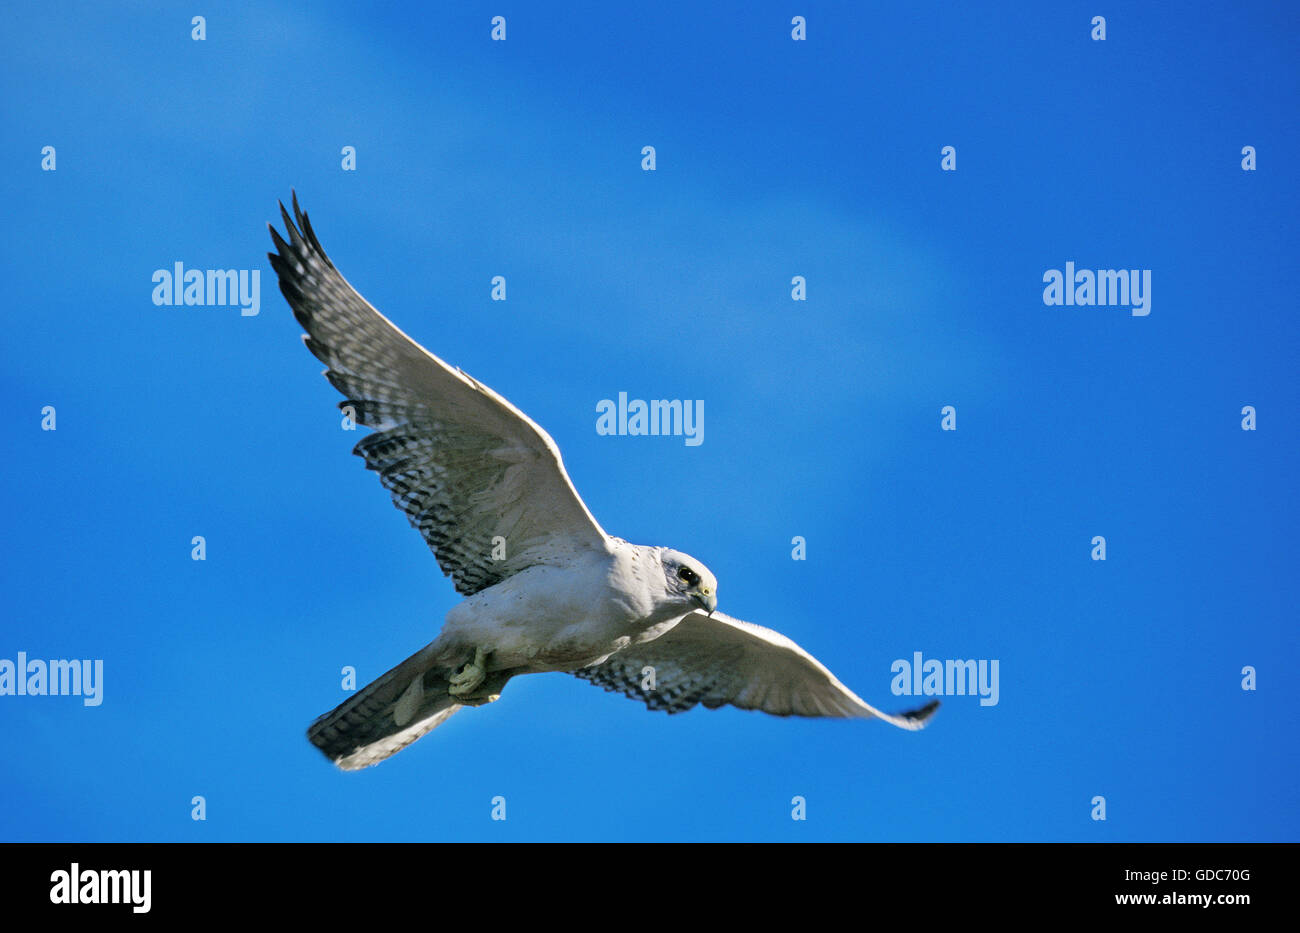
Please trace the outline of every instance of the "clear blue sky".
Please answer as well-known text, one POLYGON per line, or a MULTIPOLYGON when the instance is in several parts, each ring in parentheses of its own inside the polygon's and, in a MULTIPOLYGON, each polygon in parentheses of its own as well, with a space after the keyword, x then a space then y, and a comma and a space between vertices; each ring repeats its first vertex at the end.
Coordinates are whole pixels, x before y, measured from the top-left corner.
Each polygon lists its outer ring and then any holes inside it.
POLYGON ((103 705, 88 709, 75 697, 0 696, 0 840, 1297 840, 1297 439, 1297 13, 1291 4, 745 4, 463 6, 436 14, 398 4, 11 5, 1 43, 0 198, 6 207, 2 389, 7 405, 0 657, 103 659, 103 705), (783 720, 727 709, 668 717, 560 674, 517 679, 494 706, 465 712, 393 759, 360 774, 337 773, 303 738, 308 722, 340 701, 344 664, 368 681, 431 639, 457 594, 350 447, 328 386, 271 278, 265 224, 294 187, 343 275, 409 334, 508 397, 552 433, 587 504, 610 533, 693 553, 718 575, 722 611, 786 632, 868 701, 891 710, 917 703, 889 692, 895 658, 998 659, 1000 702, 950 696, 928 730, 911 735, 874 722, 783 720), (261 269, 261 312, 153 305, 151 275, 180 261, 190 268, 261 269), (617 395, 705 400, 705 441, 597 435, 594 405, 617 395), (1044 305, 1043 273, 1077 267, 1152 269, 1152 313, 1044 305), (507 42, 489 41, 492 15, 507 15, 507 42), (790 40, 792 14, 808 17, 808 41, 790 40), (508 301, 488 300, 496 274, 508 277, 508 301), (807 277, 807 302, 790 300, 791 276, 807 277), (957 432, 940 431, 942 406, 957 407, 957 432), (1095 14, 1107 15, 1106 41, 1088 38, 1095 14), (190 560, 192 536, 206 536, 207 561, 190 560), (207 821, 190 820, 192 796, 207 798, 207 821), (340 170, 341 147, 356 147, 357 171, 340 170), (1107 561, 1090 559, 1092 536, 1106 536, 1107 561), (657 171, 640 170, 644 145, 657 147, 657 171), (206 15, 206 41, 189 38, 194 14, 206 15), (957 147, 957 171, 939 169, 945 145, 957 147), (1258 430, 1240 430, 1244 405, 1256 407, 1258 430), (794 535, 807 538, 807 561, 790 559, 794 535), (507 821, 488 818, 496 795, 507 798, 507 821), (57 409, 57 431, 40 430, 45 405, 57 409), (1258 171, 1241 170, 1245 145, 1256 147, 1258 171), (790 819, 794 796, 807 799, 807 821, 790 819), (1106 822, 1089 818, 1096 795, 1106 797, 1106 822), (1258 690, 1240 688, 1246 665, 1257 668, 1258 690))

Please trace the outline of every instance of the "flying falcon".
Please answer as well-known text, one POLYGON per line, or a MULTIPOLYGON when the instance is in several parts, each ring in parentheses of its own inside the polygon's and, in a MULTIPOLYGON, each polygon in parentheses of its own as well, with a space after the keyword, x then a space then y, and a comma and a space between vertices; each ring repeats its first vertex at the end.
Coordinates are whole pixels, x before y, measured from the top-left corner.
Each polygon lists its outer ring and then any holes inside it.
POLYGON ((324 375, 345 398, 338 406, 357 422, 375 430, 354 447, 420 533, 464 600, 449 611, 437 639, 311 723, 307 738, 341 769, 354 770, 376 764, 428 733, 462 707, 493 703, 511 678, 521 674, 563 671, 672 714, 703 704, 708 709, 728 705, 783 715, 876 718, 907 730, 921 729, 938 705, 937 701, 898 715, 885 714, 866 704, 795 643, 774 631, 718 613, 718 580, 699 560, 674 549, 633 544, 605 533, 572 486, 553 438, 504 397, 420 347, 362 298, 328 260, 294 194, 295 222, 280 204, 288 241, 270 227, 277 253, 267 254, 312 353, 327 366, 324 375))

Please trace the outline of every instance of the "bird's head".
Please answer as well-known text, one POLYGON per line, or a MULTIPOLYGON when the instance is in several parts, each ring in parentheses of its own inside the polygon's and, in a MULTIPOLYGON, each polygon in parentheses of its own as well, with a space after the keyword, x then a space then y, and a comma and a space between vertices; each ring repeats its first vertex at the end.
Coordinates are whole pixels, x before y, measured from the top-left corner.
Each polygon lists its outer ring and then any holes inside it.
POLYGON ((698 607, 710 614, 717 608, 717 582, 712 572, 699 561, 681 552, 667 549, 662 552, 661 561, 669 593, 690 604, 692 608, 698 607))

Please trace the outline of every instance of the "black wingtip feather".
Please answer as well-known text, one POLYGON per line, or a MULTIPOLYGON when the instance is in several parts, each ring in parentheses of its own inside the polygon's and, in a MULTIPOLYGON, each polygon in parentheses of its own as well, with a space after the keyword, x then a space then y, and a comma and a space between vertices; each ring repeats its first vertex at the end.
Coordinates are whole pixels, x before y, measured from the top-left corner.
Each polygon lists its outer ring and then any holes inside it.
POLYGON ((305 212, 302 217, 303 232, 308 242, 318 255, 330 268, 334 268, 333 264, 329 259, 315 234, 308 216, 305 212))
POLYGON ((919 708, 901 713, 902 717, 918 723, 925 723, 932 717, 940 705, 940 701, 934 700, 919 708))
POLYGON ((287 255, 291 252, 291 248, 281 236, 276 228, 272 226, 270 232, 273 240, 281 257, 287 255))
POLYGON ((291 189, 292 218, 282 200, 277 202, 287 235, 289 239, 288 244, 274 225, 268 223, 268 228, 283 256, 295 252, 311 252, 331 269, 336 268, 325 252, 311 224, 309 215, 301 209, 295 190, 291 189))
POLYGON ((281 203, 280 208, 285 225, 291 241, 295 250, 301 250, 303 241, 297 227, 281 203))

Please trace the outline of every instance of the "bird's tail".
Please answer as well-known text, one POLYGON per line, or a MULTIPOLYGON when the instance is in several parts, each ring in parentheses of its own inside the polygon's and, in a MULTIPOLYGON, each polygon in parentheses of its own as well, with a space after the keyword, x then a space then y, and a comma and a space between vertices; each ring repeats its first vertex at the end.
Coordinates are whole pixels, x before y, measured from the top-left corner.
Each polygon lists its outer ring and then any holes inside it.
POLYGON ((366 686, 329 712, 317 718, 307 730, 307 738, 342 770, 357 770, 376 764, 401 750, 444 722, 464 705, 448 692, 448 672, 435 641, 366 686))

